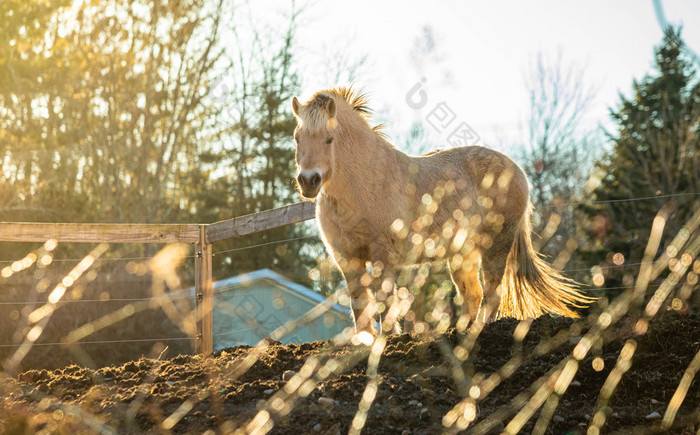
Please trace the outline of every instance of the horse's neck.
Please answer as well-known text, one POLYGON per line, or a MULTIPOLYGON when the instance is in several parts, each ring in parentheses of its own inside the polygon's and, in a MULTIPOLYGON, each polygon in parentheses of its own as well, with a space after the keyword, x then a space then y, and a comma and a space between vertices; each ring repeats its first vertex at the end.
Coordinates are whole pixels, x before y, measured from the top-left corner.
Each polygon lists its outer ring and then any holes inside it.
POLYGON ((400 177, 405 173, 409 158, 372 132, 364 137, 351 143, 339 144, 335 152, 335 161, 333 179, 325 193, 341 205, 345 205, 354 209, 372 207, 378 199, 387 199, 391 194, 388 184, 396 184, 400 177))

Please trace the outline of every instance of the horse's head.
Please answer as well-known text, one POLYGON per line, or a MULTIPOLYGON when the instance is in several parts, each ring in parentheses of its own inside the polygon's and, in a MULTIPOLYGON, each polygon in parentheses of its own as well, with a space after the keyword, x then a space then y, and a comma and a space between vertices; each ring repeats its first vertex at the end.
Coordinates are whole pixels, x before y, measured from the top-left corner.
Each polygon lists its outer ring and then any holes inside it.
POLYGON ((301 195, 306 198, 311 199, 315 198, 330 178, 333 166, 334 140, 337 132, 336 105, 334 98, 326 94, 318 94, 305 104, 301 104, 295 96, 292 101, 292 108, 298 122, 294 137, 296 144, 296 163, 298 171, 296 179, 301 195))

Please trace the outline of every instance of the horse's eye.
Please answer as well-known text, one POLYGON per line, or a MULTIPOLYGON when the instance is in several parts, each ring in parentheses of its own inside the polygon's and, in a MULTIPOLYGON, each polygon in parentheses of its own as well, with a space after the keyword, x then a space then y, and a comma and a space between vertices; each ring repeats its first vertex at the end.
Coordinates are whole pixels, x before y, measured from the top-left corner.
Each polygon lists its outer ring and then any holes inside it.
POLYGON ((332 137, 329 137, 328 139, 327 137, 326 144, 331 144, 333 142, 333 138, 332 137))

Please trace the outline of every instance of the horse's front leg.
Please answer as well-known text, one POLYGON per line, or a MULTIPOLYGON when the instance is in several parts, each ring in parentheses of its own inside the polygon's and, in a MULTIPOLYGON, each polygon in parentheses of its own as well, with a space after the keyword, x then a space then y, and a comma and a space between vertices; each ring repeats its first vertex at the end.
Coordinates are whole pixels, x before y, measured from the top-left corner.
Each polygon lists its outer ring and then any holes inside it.
POLYGON ((356 334, 365 331, 374 334, 375 329, 373 320, 377 310, 377 306, 371 288, 372 277, 366 271, 364 267, 364 262, 356 259, 352 259, 341 269, 347 284, 351 303, 351 307, 356 334))
POLYGON ((400 313, 400 306, 398 297, 396 293, 396 276, 394 268, 375 263, 369 271, 358 266, 344 270, 352 303, 352 309, 356 332, 366 331, 377 335, 377 314, 382 320, 380 327, 382 332, 392 330, 397 333, 402 332, 398 320, 400 313))

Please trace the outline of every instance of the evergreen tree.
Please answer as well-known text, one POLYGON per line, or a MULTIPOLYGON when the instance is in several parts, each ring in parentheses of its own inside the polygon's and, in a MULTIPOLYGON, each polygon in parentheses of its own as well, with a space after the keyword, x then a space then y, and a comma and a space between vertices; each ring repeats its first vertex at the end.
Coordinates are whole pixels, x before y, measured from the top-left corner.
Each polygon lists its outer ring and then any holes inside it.
MULTIPOLYGON (((291 98, 300 93, 300 81, 294 61, 294 46, 298 11, 293 9, 286 27, 260 30, 262 24, 254 22, 248 23, 253 31, 252 44, 249 48, 240 43, 223 72, 213 96, 221 106, 221 115, 216 121, 226 126, 222 133, 217 133, 218 143, 212 148, 218 150, 207 157, 215 175, 199 196, 200 221, 211 222, 259 212, 299 202, 299 197, 294 184, 295 166, 293 132, 297 123, 291 109, 291 98)), ((218 243, 214 248, 214 269, 216 277, 220 278, 264 268, 272 268, 299 282, 310 285, 309 270, 317 266, 317 258, 325 253, 313 221, 306 222, 218 243)), ((232 32, 237 36, 246 23, 234 22, 232 32)))
POLYGON ((665 205, 670 211, 661 241, 661 250, 676 235, 683 225, 700 205, 700 93, 696 72, 685 53, 679 30, 671 30, 665 35, 662 45, 655 50, 656 73, 634 82, 632 97, 621 96, 618 108, 610 111, 612 118, 617 124, 617 131, 609 135, 615 147, 596 167, 601 182, 593 192, 590 203, 582 208, 592 223, 592 245, 588 253, 591 259, 605 258, 612 267, 608 274, 608 286, 619 285, 619 279, 625 274, 624 284, 629 285, 636 271, 635 267, 618 267, 624 262, 633 266, 641 261, 655 215, 665 205))

